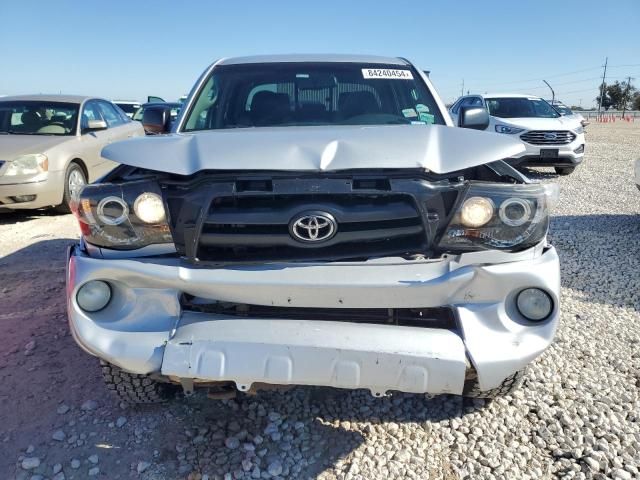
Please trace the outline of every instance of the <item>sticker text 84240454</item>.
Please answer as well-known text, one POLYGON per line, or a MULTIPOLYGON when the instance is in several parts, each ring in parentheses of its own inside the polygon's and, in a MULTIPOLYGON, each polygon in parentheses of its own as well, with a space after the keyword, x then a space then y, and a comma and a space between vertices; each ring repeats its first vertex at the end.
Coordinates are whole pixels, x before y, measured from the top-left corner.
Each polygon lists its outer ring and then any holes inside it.
POLYGON ((411 71, 407 70, 393 69, 372 69, 362 68, 363 78, 368 79, 390 79, 409 80, 413 80, 413 76, 411 71))

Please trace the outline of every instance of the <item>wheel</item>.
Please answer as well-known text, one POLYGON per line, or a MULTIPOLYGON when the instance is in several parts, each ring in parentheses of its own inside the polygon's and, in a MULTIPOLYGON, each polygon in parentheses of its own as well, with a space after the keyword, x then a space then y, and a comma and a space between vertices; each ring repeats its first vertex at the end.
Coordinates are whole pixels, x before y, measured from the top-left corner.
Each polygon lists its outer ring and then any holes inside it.
POLYGON ((62 204, 55 207, 56 210, 61 213, 69 213, 70 209, 69 204, 74 194, 78 193, 81 188, 86 185, 87 181, 84 171, 80 165, 76 163, 71 163, 67 168, 65 176, 65 180, 62 204))
POLYGON ((559 175, 565 176, 570 174, 574 172, 575 168, 576 167, 554 167, 556 173, 559 175))
POLYGON ((502 396, 507 395, 519 388, 522 384, 524 379, 526 370, 517 371, 502 382, 501 385, 493 389, 486 391, 480 391, 477 379, 477 373, 474 372, 465 379, 465 382, 462 395, 465 397, 490 399, 502 396))
POLYGON ((177 389, 174 385, 157 381, 148 375, 134 374, 126 372, 116 366, 101 360, 102 375, 107 388, 115 393, 121 401, 130 404, 154 404, 164 402, 170 399, 177 389))

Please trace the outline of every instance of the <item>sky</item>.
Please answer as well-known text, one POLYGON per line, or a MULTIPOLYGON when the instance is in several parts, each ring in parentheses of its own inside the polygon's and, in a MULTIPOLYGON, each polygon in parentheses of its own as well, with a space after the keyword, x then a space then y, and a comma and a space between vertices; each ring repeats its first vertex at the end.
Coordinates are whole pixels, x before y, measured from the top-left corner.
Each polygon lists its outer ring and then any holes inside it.
POLYGON ((550 92, 541 80, 546 79, 555 89, 556 97, 570 105, 592 106, 597 95, 604 63, 608 56, 607 80, 612 81, 635 77, 635 85, 640 88, 640 0, 596 1, 592 0, 480 1, 396 1, 324 0, 320 2, 290 1, 220 1, 110 0, 106 2, 65 0, 58 2, 24 0, 0 3, 0 94, 59 93, 94 95, 112 99, 144 100, 149 95, 157 95, 172 101, 189 91, 204 68, 220 57, 280 53, 357 53, 407 57, 419 68, 431 71, 431 78, 444 101, 453 102, 461 93, 464 79, 464 93, 504 92, 527 93, 550 98, 550 92))

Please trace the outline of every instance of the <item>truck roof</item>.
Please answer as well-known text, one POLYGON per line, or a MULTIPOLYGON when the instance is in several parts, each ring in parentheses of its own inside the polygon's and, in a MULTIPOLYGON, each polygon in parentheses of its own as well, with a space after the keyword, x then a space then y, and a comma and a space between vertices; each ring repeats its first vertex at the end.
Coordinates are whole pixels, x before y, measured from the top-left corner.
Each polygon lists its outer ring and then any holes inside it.
POLYGON ((260 63, 273 63, 306 62, 314 63, 327 62, 362 63, 366 63, 385 64, 401 66, 408 66, 409 62, 404 59, 396 57, 389 57, 370 55, 329 54, 279 54, 275 55, 262 55, 225 58, 219 61, 217 65, 230 65, 260 63))

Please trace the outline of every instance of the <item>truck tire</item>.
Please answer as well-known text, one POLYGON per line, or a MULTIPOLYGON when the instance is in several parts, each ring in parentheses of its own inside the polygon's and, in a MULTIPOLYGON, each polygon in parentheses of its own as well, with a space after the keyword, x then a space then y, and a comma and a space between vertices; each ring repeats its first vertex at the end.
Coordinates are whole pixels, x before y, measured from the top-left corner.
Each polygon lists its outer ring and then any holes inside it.
POLYGON ((122 401, 129 404, 153 404, 165 402, 171 398, 176 389, 173 385, 157 381, 148 375, 134 374, 126 372, 116 366, 100 360, 103 378, 108 389, 114 392, 118 397, 122 401))
POLYGON ((462 396, 473 398, 481 398, 490 399, 502 396, 507 395, 516 390, 522 385, 525 376, 526 370, 517 371, 508 377, 497 387, 493 389, 485 391, 480 391, 477 379, 477 374, 475 371, 466 378, 462 396))
POLYGON ((554 167, 556 173, 559 175, 565 176, 570 174, 574 172, 575 168, 576 167, 554 167))

